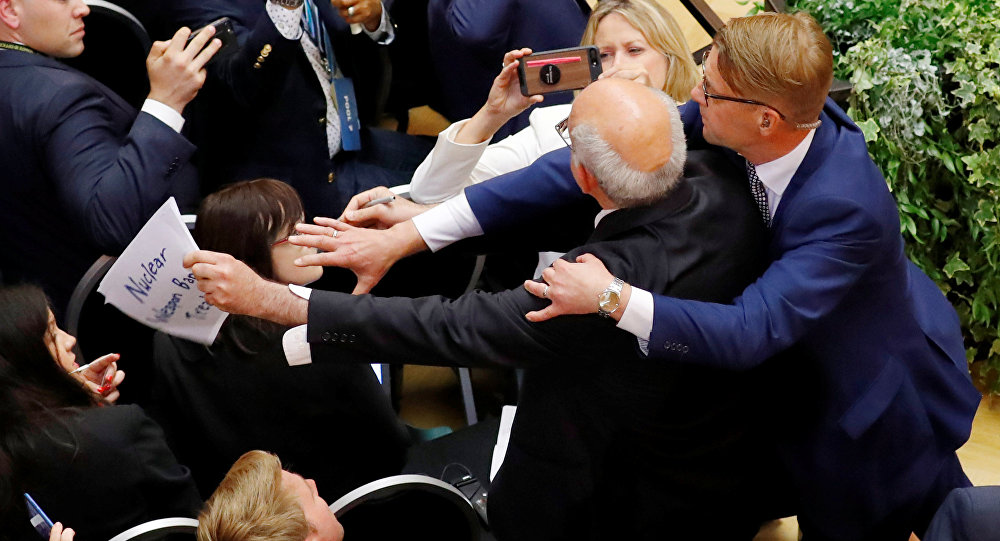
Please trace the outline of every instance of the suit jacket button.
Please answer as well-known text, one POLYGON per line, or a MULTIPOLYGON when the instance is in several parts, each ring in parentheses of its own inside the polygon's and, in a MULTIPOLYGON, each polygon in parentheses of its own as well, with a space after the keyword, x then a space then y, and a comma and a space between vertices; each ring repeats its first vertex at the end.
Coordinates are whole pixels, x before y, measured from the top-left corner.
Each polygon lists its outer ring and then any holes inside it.
POLYGON ((318 123, 321 125, 325 125, 327 120, 326 117, 322 117, 318 119, 318 123))
POLYGON ((261 69, 262 65, 258 62, 253 65, 254 69, 261 69))
POLYGON ((327 331, 322 333, 321 338, 324 342, 330 342, 332 338, 330 333, 331 332, 327 331))
POLYGON ((262 49, 261 52, 262 54, 266 53, 270 53, 272 50, 272 46, 269 44, 265 44, 262 49))
POLYGON ((331 171, 328 175, 328 183, 330 183, 334 182, 335 178, 335 174, 332 172, 331 171))
POLYGON ((262 56, 258 56, 256 60, 257 63, 263 63, 265 60, 266 59, 262 56))

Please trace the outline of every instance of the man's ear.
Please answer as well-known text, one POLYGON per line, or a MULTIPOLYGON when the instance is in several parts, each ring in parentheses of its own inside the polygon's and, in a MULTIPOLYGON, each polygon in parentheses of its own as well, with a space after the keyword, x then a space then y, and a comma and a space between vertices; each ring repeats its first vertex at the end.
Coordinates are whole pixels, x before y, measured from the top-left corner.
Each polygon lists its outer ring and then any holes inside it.
POLYGON ((0 0, 0 22, 1 22, 12 30, 16 30, 20 27, 19 0, 0 0))
POLYGON ((597 182, 596 178, 587 168, 577 161, 575 155, 571 161, 571 170, 576 181, 582 192, 589 195, 593 193, 593 189, 597 186, 597 182))
POLYGON ((776 129, 781 119, 775 112, 768 108, 764 108, 760 121, 759 129, 762 135, 770 134, 775 129, 776 129))

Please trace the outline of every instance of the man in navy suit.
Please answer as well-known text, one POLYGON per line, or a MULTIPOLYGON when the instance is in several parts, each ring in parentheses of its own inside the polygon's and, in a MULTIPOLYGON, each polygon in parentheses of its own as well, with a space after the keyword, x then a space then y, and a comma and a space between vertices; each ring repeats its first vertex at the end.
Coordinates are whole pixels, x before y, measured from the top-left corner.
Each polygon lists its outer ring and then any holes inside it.
MULTIPOLYGON (((650 359, 745 371, 782 352, 779 366, 798 375, 802 392, 787 397, 795 426, 780 443, 784 463, 796 484, 800 525, 810 540, 905 540, 911 531, 921 532, 950 489, 969 485, 954 452, 968 437, 980 396, 970 382, 957 316, 937 287, 905 257, 895 203, 876 165, 869 158, 861 131, 826 95, 832 79, 832 56, 829 41, 809 15, 766 14, 732 20, 716 37, 704 67, 706 76, 683 111, 691 148, 725 148, 729 158, 747 171, 748 185, 769 228, 768 270, 729 304, 713 304, 655 295, 624 285, 622 297, 630 297, 610 315, 634 335, 650 359)), ((372 231, 337 239, 350 250, 323 254, 327 263, 353 267, 361 283, 371 284, 396 257, 471 235, 519 234, 532 239, 558 214, 562 231, 581 221, 586 209, 563 172, 569 153, 556 150, 525 170, 467 188, 464 194, 409 221, 400 222, 384 232, 372 231)), ((530 292, 553 299, 553 305, 527 315, 535 322, 566 313, 585 314, 600 311, 599 298, 610 296, 613 277, 596 258, 583 254, 577 263, 558 261, 542 275, 548 284, 525 283, 530 292)), ((398 205, 350 212, 354 220, 379 218, 385 226, 414 211, 398 205)), ((360 194, 349 210, 369 196, 360 194)))
MULTIPOLYGON (((808 539, 867 540, 906 539, 911 531, 921 533, 950 489, 970 485, 954 452, 968 437, 980 396, 970 383, 957 316, 933 283, 905 258, 896 206, 878 169, 870 159, 861 132, 841 110, 824 97, 832 79, 831 45, 817 24, 808 15, 765 15, 732 20, 716 37, 704 64, 704 82, 691 92, 696 105, 686 109, 685 122, 692 146, 722 146, 737 152, 729 157, 746 165, 749 184, 770 231, 769 269, 729 305, 681 300, 632 290, 630 302, 612 317, 641 340, 646 340, 650 359, 744 370, 784 350, 812 392, 788 407, 798 410, 799 425, 781 443, 782 460, 797 485, 800 524, 808 539)), ((528 316, 537 321, 561 313, 598 312, 597 298, 613 279, 596 258, 583 257, 577 264, 559 263, 544 274, 554 306, 528 316)), ((469 192, 466 197, 485 230, 486 199, 469 192)), ((527 285, 540 296, 541 286, 527 285)))
POLYGON ((179 134, 183 121, 181 113, 206 78, 202 67, 221 45, 207 33, 184 46, 190 31, 181 28, 170 42, 156 42, 147 60, 151 91, 139 113, 106 87, 55 59, 75 57, 83 51, 84 17, 90 12, 83 0, 0 0, 0 191, 4 192, 0 202, 0 265, 5 282, 32 281, 41 283, 58 313, 64 310, 75 284, 89 266, 101 253, 119 254, 145 222, 170 195, 177 195, 180 205, 192 204, 197 189, 194 169, 186 165, 195 148, 179 134))
POLYGON ((431 143, 405 134, 366 127, 374 118, 383 69, 379 48, 393 41, 396 32, 381 1, 373 0, 178 0, 163 7, 174 22, 197 28, 224 16, 231 18, 240 46, 239 51, 208 65, 209 79, 199 99, 193 105, 188 132, 199 148, 197 160, 204 193, 227 183, 270 176, 291 184, 301 195, 307 215, 338 215, 355 193, 371 186, 405 184, 431 148, 431 143))

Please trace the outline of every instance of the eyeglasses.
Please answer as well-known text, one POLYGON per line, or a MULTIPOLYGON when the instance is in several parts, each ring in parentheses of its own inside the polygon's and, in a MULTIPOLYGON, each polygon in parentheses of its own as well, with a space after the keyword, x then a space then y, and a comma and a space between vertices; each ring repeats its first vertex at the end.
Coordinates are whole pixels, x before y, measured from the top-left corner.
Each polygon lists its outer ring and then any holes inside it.
POLYGON ((569 131, 568 124, 569 116, 555 125, 555 130, 566 145, 568 147, 572 150, 572 146, 569 131))
POLYGON ((270 244, 271 247, 275 247, 287 242, 291 236, 299 235, 300 233, 297 232, 295 226, 299 224, 294 224, 289 233, 286 237, 280 239, 270 244))
MULTIPOLYGON (((709 98, 720 100, 742 103, 766 107, 777 113, 782 120, 789 122, 785 115, 774 107, 765 103, 755 100, 750 99, 733 97, 710 93, 707 88, 707 77, 705 69, 709 56, 710 50, 706 50, 703 54, 701 67, 703 75, 702 85, 707 107, 709 98)), ((821 126, 821 120, 817 119, 816 121, 808 123, 792 123, 796 129, 812 129, 821 126)))
POLYGON ((786 120, 786 116, 774 107, 765 103, 755 100, 728 96, 710 93, 707 89, 707 77, 705 69, 709 55, 709 50, 706 50, 703 54, 702 62, 701 66, 703 75, 703 93, 706 99, 706 106, 709 98, 714 99, 761 106, 769 108, 776 112, 782 120, 786 120))

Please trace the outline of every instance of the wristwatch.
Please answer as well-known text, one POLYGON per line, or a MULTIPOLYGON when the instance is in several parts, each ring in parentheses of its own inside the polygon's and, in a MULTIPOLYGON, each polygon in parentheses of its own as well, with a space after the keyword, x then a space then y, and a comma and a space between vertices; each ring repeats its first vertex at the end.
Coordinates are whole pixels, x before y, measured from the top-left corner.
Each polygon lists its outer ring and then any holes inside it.
POLYGON ((621 293, 624 286, 623 280, 615 277, 610 285, 598 295, 598 312, 601 316, 610 318, 613 313, 619 308, 621 293))
POLYGON ((283 7, 287 9, 295 9, 299 7, 303 4, 304 0, 269 0, 279 6, 283 7))

